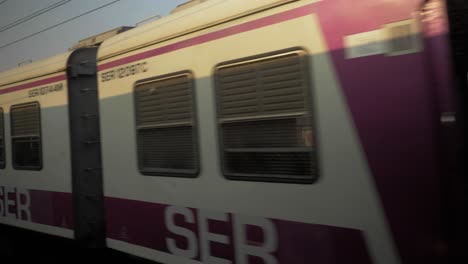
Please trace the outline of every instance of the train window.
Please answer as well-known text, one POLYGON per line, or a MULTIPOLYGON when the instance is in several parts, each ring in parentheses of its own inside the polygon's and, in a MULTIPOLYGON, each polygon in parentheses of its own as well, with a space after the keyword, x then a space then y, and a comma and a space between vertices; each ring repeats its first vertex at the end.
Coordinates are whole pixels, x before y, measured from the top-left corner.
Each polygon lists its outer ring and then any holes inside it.
POLYGON ((137 145, 138 163, 140 172, 145 175, 195 177, 198 173, 197 137, 196 120, 193 101, 194 95, 193 78, 191 72, 180 72, 172 74, 161 76, 137 82, 135 86, 135 102, 137 145))
POLYGON ((12 148, 12 153, 13 167, 18 170, 40 170, 42 167, 42 157, 41 134, 41 128, 40 107, 38 102, 33 102, 31 103, 13 105, 10 112, 11 124, 12 148))
POLYGON ((223 63, 216 68, 215 75, 218 121, 220 135, 223 172, 227 179, 308 183, 314 182, 318 178, 317 163, 317 152, 312 114, 311 86, 309 80, 309 72, 306 54, 301 50, 288 50, 275 53, 223 63))
POLYGON ((5 147, 4 128, 4 115, 3 108, 0 108, 0 169, 4 169, 5 167, 6 162, 5 161, 6 157, 5 156, 5 147))
POLYGON ((388 39, 386 43, 387 47, 386 55, 391 56, 401 55, 419 52, 422 48, 418 24, 415 19, 406 20, 390 23, 385 25, 384 29, 388 39))

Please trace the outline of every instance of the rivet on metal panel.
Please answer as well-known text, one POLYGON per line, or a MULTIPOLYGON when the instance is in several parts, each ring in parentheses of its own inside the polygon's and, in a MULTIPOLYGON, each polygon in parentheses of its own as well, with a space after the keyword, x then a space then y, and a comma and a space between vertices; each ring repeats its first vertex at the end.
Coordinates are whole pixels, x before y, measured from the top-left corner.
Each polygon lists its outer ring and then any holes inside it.
POLYGON ((98 91, 96 89, 88 88, 83 88, 85 89, 80 89, 80 92, 84 93, 94 91, 98 91))
POLYGON ((85 144, 96 144, 101 142, 98 140, 83 140, 85 141, 81 141, 85 144))
POLYGON ((80 118, 84 119, 88 119, 95 118, 99 115, 96 114, 84 114, 80 115, 80 118))

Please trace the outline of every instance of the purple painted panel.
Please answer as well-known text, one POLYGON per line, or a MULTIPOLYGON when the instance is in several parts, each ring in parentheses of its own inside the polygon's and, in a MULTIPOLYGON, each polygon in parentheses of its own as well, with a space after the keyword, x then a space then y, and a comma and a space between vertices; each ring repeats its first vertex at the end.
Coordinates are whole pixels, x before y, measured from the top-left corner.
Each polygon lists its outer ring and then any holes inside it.
POLYGON ((55 192, 44 191, 34 190, 30 190, 31 200, 31 221, 37 223, 58 227, 68 229, 73 229, 73 218, 72 195, 71 193, 55 192))
POLYGON ((311 224, 259 217, 249 217, 223 212, 212 212, 199 209, 181 207, 116 198, 106 197, 105 201, 107 225, 107 237, 113 239, 173 254, 177 254, 170 249, 170 241, 174 240, 178 249, 187 250, 191 247, 196 249, 189 258, 203 261, 204 257, 201 252, 209 250, 210 256, 231 260, 235 263, 240 263, 238 258, 242 255, 242 247, 247 246, 253 247, 265 252, 265 256, 256 256, 244 253, 250 264, 264 264, 264 258, 271 257, 282 263, 309 264, 309 263, 328 264, 349 263, 349 262, 366 264, 371 262, 362 232, 357 230, 339 227, 311 224), (226 239, 223 243, 211 241, 204 243, 208 233, 222 235, 226 239), (207 230, 203 231, 203 225, 207 225, 207 230), (275 245, 270 247, 265 246, 270 243, 275 245), (179 232, 181 227, 186 233, 179 232))
MULTIPOLYGON (((423 52, 398 56, 377 55, 346 60, 342 39, 346 36, 382 28, 385 24, 418 16, 421 1, 385 1, 363 0, 358 4, 344 0, 322 1, 317 7, 317 11, 338 77, 349 107, 381 199, 398 249, 404 263, 439 263, 441 254, 438 250, 443 243, 441 218, 442 208, 440 162, 438 150, 439 110, 435 90, 437 85, 432 77, 434 66, 428 63, 428 52, 423 52)), ((437 81, 446 83, 439 95, 450 91, 450 86, 446 84, 450 78, 450 67, 440 70, 437 81)), ((446 31, 430 36, 429 42, 446 49, 444 41, 446 31)), ((448 66, 448 57, 442 48, 442 53, 434 55, 439 67, 448 66)), ((451 105, 450 100, 445 100, 447 106, 451 105)))
POLYGON ((425 6, 421 15, 425 38, 425 56, 427 56, 428 66, 430 66, 431 72, 430 77, 435 81, 435 92, 440 109, 441 112, 454 112, 456 109, 455 96, 453 86, 453 78, 454 70, 450 59, 451 53, 448 34, 448 19, 446 13, 446 9, 444 1, 440 0, 430 0, 425 6))
POLYGON ((432 71, 430 75, 434 84, 434 93, 438 109, 437 113, 440 118, 440 123, 438 132, 439 140, 439 154, 440 166, 439 171, 442 178, 440 186, 444 192, 443 211, 441 214, 443 217, 443 223, 446 228, 445 232, 449 242, 441 243, 440 250, 458 258, 466 257, 466 247, 464 242, 465 238, 462 231, 466 225, 466 218, 462 216, 466 213, 464 180, 466 176, 462 174, 459 147, 465 145, 461 130, 459 119, 460 107, 457 103, 456 96, 457 96, 456 85, 453 78, 455 71, 450 58, 452 53, 449 41, 449 28, 445 1, 441 0, 428 0, 424 7, 422 14, 424 33, 426 37, 426 48, 425 53, 432 71))

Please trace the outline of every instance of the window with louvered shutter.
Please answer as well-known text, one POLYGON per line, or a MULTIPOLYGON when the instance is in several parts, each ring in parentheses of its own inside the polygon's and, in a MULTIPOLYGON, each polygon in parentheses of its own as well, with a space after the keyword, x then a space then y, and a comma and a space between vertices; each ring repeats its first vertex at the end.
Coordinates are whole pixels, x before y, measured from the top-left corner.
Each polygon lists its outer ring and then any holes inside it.
POLYGON ((4 128, 4 115, 3 108, 0 108, 0 169, 4 169, 5 167, 6 160, 5 153, 5 147, 4 128))
POLYGON ((40 107, 38 102, 32 102, 34 103, 29 103, 12 106, 10 111, 12 144, 12 152, 13 168, 20 170, 40 170, 42 167, 42 156, 41 133, 41 128, 40 107))
POLYGON ((220 134, 223 169, 225 175, 230 179, 293 182, 312 182, 318 177, 317 166, 317 151, 315 139, 315 131, 313 126, 311 92, 307 59, 304 51, 286 51, 254 58, 249 58, 221 64, 217 68, 215 74, 218 120, 220 134))
POLYGON ((159 77, 149 80, 138 82, 135 87, 135 105, 137 137, 137 148, 139 168, 143 174, 150 175, 193 177, 198 173, 197 134, 195 123, 193 77, 188 71, 159 77))

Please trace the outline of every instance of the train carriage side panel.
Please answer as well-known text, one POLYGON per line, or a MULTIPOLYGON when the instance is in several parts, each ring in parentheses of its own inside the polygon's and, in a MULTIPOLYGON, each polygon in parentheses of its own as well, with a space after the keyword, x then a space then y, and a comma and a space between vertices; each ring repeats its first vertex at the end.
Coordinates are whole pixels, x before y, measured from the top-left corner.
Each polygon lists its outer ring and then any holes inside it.
POLYGON ((87 246, 98 247, 104 245, 104 234, 101 167, 97 99, 96 60, 97 48, 82 48, 75 51, 37 62, 2 73, 1 106, 5 114, 3 117, 5 130, 3 141, 6 145, 5 169, 0 178, 0 222, 41 232, 75 239, 87 246))
MULTIPOLYGON (((440 241, 437 219, 425 225, 414 225, 414 221, 424 221, 440 212, 438 192, 434 183, 438 181, 437 174, 435 123, 433 96, 421 39, 418 1, 407 1, 400 3, 362 1, 356 4, 343 1, 297 1, 247 14, 193 31, 186 30, 178 37, 164 39, 164 32, 175 25, 190 28, 190 20, 222 13, 217 1, 209 1, 192 12, 181 13, 178 20, 162 19, 140 30, 141 40, 136 32, 119 35, 119 41, 104 42, 100 53, 99 80, 105 190, 108 226, 107 233, 109 247, 168 263, 196 263, 227 258, 234 263, 245 263, 244 254, 254 255, 270 263, 341 263, 353 257, 363 263, 416 263, 411 261, 434 261, 435 248, 440 241), (307 89, 312 93, 320 173, 318 181, 312 184, 229 180, 223 175, 216 96, 216 70, 219 66, 252 60, 252 64, 267 57, 291 50, 307 53, 310 84, 307 89), (165 80, 186 71, 194 78, 193 87, 200 173, 197 178, 170 177, 165 173, 144 175, 138 160, 138 138, 136 105, 138 84, 165 80), (253 230, 245 231, 239 219, 246 219, 270 237, 258 240, 253 230), (244 230, 254 243, 247 254, 243 243, 244 230), (372 17, 353 15, 350 11, 374 10, 372 17), (365 38, 373 39, 378 50, 366 49, 365 38), (411 38, 409 47, 391 41, 400 38, 411 38), (406 198, 415 200, 397 203, 400 215, 392 204, 393 195, 399 201, 406 198), (433 207, 428 208, 422 199, 433 198, 433 207), (423 146, 424 150, 415 155, 410 150, 423 146), (406 140, 403 145, 397 144, 398 134, 406 140), (414 189, 417 181, 424 189, 414 189), (399 191, 387 192, 397 185, 399 191), (394 45, 393 50, 387 50, 389 44, 394 45), (386 130, 388 124, 395 130, 386 130), (342 16, 330 16, 337 12, 342 16)), ((157 87, 148 92, 158 93, 157 87)))
POLYGON ((68 115, 67 105, 68 97, 66 69, 67 53, 10 70, 1 74, 1 93, 0 100, 4 115, 4 136, 6 163, 0 177, 1 223, 65 237, 73 238, 73 231, 71 173, 68 115))

